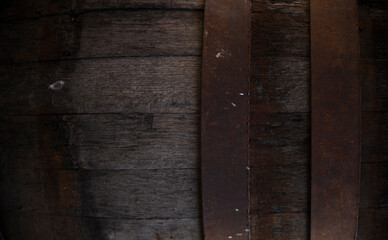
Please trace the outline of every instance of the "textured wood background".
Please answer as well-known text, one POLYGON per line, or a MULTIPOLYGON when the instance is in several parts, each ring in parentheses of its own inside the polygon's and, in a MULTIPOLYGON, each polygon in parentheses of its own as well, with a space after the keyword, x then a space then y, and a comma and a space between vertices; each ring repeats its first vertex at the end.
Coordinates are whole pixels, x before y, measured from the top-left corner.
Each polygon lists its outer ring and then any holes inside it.
POLYGON ((380 0, 359 0, 359 18, 361 62, 360 73, 362 84, 362 146, 361 185, 361 194, 359 222, 359 232, 358 239, 363 240, 375 239, 378 240, 388 239, 388 232, 385 230, 388 225, 388 111, 388 2, 380 0))
POLYGON ((0 167, 0 229, 6 239, 140 239, 202 239, 199 180, 199 92, 201 69, 201 53, 203 10, 203 1, 180 0, 168 1, 158 0, 112 1, 94 0, 76 1, 27 0, 23 1, 2 1, 0 22, 0 128, 1 156, 0 167), (50 85, 57 82, 56 86, 61 87, 60 80, 64 85, 58 90, 49 89, 50 85))
MULTIPOLYGON (((251 200, 252 240, 277 239, 309 239, 310 176, 310 47, 309 0, 253 0, 252 11, 252 52, 251 75, 251 200)), ((362 94, 362 142, 361 193, 358 240, 381 240, 388 239, 388 232, 384 229, 388 224, 388 114, 388 3, 383 0, 359 0, 360 47, 362 58, 361 66, 362 94)))
MULTIPOLYGON (((5 0, 0 3, 0 195, 0 229, 7 240, 16 239, 188 239, 197 240, 202 238, 199 179, 199 97, 203 11, 203 1, 197 0, 117 0, 113 1, 93 0, 74 1, 28 0, 15 1, 5 0), (59 81, 65 82, 60 90, 49 89, 50 85, 59 81)), ((252 0, 251 126, 251 235, 253 240, 281 239, 309 239, 310 139, 310 63, 309 0, 252 0)), ((388 112, 388 6, 385 0, 359 0, 360 46, 362 58, 361 69, 363 106, 361 204, 358 240, 384 240, 388 238, 385 228, 388 224, 388 112)))
POLYGON ((280 1, 270 0, 254 0, 252 6, 252 37, 251 82, 251 216, 252 223, 251 230, 252 240, 277 239, 309 239, 309 214, 310 140, 310 65, 309 0, 280 1))

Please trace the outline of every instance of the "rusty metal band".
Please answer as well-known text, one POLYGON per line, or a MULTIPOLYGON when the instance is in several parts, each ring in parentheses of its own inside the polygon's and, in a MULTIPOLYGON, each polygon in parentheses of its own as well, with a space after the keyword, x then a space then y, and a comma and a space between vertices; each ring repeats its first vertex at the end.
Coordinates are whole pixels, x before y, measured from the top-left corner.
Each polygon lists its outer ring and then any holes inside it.
POLYGON ((249 177, 248 172, 249 160, 248 156, 249 142, 249 74, 250 52, 250 1, 242 0, 205 0, 205 6, 201 95, 201 162, 204 236, 206 240, 231 239, 249 239, 249 198, 248 189, 249 177))
POLYGON ((312 83, 311 87, 312 147, 311 218, 311 240, 332 240, 336 239, 347 240, 355 239, 357 234, 359 198, 360 138, 361 113, 359 67, 359 46, 357 8, 357 0, 311 0, 310 4, 311 32, 311 64, 312 83))

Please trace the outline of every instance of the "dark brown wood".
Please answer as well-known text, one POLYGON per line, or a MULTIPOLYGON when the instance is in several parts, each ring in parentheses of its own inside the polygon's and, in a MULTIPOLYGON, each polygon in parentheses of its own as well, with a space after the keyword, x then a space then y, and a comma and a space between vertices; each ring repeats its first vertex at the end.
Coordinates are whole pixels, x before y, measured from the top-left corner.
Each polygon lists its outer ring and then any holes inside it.
POLYGON ((310 145, 310 128, 309 113, 262 113, 252 111, 253 116, 261 116, 256 118, 251 119, 251 194, 251 215, 252 221, 251 233, 252 239, 258 240, 265 239, 309 239, 309 220, 308 216, 309 208, 310 145))
POLYGON ((4 149, 13 149, 12 154, 2 156, 8 167, 19 169, 24 168, 34 169, 38 168, 95 169, 157 169, 180 168, 199 168, 199 134, 198 130, 199 120, 196 114, 169 114, 140 113, 136 114, 92 114, 62 115, 20 116, 8 117, 1 122, 0 127, 1 134, 0 139, 4 149))
POLYGON ((7 219, 6 223, 3 227, 5 235, 14 239, 56 239, 60 240, 79 239, 96 239, 100 240, 111 239, 124 240, 129 238, 138 239, 156 239, 156 233, 163 239, 185 239, 194 240, 201 239, 201 219, 149 219, 111 219, 103 218, 62 216, 30 213, 12 212, 1 212, 2 218, 7 219))
POLYGON ((386 1, 374 0, 359 1, 358 12, 360 27, 360 50, 362 59, 361 63, 360 74, 362 85, 362 141, 360 203, 360 212, 358 230, 358 239, 362 240, 373 239, 383 240, 388 238, 388 233, 385 229, 388 224, 388 212, 386 206, 388 199, 388 160, 387 156, 388 128, 388 118, 387 114, 388 104, 387 97, 388 75, 387 71, 388 67, 387 47, 388 35, 388 5, 386 1))
MULTIPOLYGON (((251 157, 250 163, 252 167, 264 167, 269 166, 273 167, 278 166, 278 167, 294 165, 309 165, 310 161, 310 113, 266 113, 260 112, 256 109, 252 107, 251 113, 261 117, 253 118, 251 120, 251 137, 250 150, 252 158, 251 157)), ((304 181, 303 177, 300 181, 304 181)), ((294 199, 290 199, 292 202, 294 199)))
MULTIPOLYGON (((258 113, 271 112, 309 112, 310 110, 309 98, 310 84, 310 57, 296 57, 285 54, 285 56, 265 57, 260 57, 259 53, 256 54, 252 55, 251 72, 251 104, 254 111, 258 113)), ((257 39, 261 37, 255 34, 254 38, 257 39)))
POLYGON ((237 239, 249 239, 249 201, 248 190, 249 176, 248 172, 249 160, 248 150, 249 140, 249 74, 250 52, 250 13, 251 5, 249 1, 237 0, 207 0, 205 7, 203 57, 201 103, 201 160, 204 236, 206 240, 237 239))
MULTIPOLYGON (((137 190, 166 194, 158 200, 172 203, 183 196, 167 190, 176 184, 185 184, 185 194, 198 194, 198 176, 192 181, 195 191, 191 191, 188 178, 174 176, 177 180, 161 180, 160 174, 170 175, 170 168, 186 169, 191 177, 198 165, 198 143, 200 57, 203 1, 161 1, 157 0, 113 1, 88 0, 84 1, 38 1, 2 1, 1 6, 1 34, 0 107, 2 115, 0 130, 0 178, 1 192, 0 205, 10 207, 0 212, 0 231, 9 239, 128 239, 128 235, 135 239, 201 239, 201 222, 198 208, 193 216, 188 215, 180 220, 174 205, 165 204, 171 211, 168 218, 116 216, 114 211, 124 208, 146 207, 145 203, 134 200, 123 202, 115 210, 103 204, 107 217, 86 216, 102 211, 93 206, 92 198, 99 197, 101 202, 112 200, 99 194, 73 192, 75 197, 90 197, 83 207, 64 205, 59 199, 67 194, 47 194, 53 203, 49 209, 36 207, 48 202, 45 188, 55 189, 55 179, 72 179, 73 174, 59 174, 64 167, 70 173, 81 171, 77 176, 91 176, 93 185, 97 186, 108 178, 121 172, 123 179, 131 175, 145 175, 150 181, 133 180, 142 188, 122 183, 133 192, 121 193, 122 200, 137 190), (48 86, 60 80, 66 82, 60 91, 49 90, 48 86), (107 177, 96 177, 95 170, 106 173, 107 177), (60 215, 54 211, 64 212, 70 216, 60 215), (193 35, 199 42, 190 42, 193 35), (158 45, 153 44, 160 37, 158 45)), ((281 239, 309 239, 309 188, 310 138, 309 131, 310 67, 309 0, 253 0, 252 5, 252 24, 251 105, 251 240, 281 239)), ((362 95, 362 151, 360 208, 358 240, 384 240, 388 238, 386 228, 388 222, 387 199, 387 108, 387 11, 385 0, 361 0, 359 6, 362 95)), ((155 200, 147 208, 158 209, 161 203, 155 200)), ((191 200, 187 198, 187 209, 194 209, 191 200)), ((115 190, 112 196, 118 196, 115 190)))
POLYGON ((308 207, 308 201, 309 195, 306 193, 301 195, 308 186, 307 179, 305 178, 300 178, 300 176, 308 176, 309 166, 294 164, 295 165, 273 166, 268 166, 252 167, 251 170, 252 182, 256 184, 252 186, 252 194, 253 198, 251 200, 260 203, 256 205, 252 205, 251 212, 258 216, 279 213, 277 214, 286 213, 298 213, 306 211, 308 207), (272 185, 265 185, 266 181, 272 181, 272 185))
POLYGON ((201 46, 203 13, 199 11, 170 11, 156 10, 118 11, 87 12, 73 16, 69 15, 63 15, 34 19, 30 19, 12 22, 1 23, 0 34, 2 41, 0 52, 0 61, 8 63, 13 62, 29 62, 62 59, 107 57, 144 56, 201 55, 201 46))
POLYGON ((1 123, 0 130, 0 230, 6 239, 26 240, 41 239, 156 239, 156 235, 163 239, 202 239, 199 182, 199 90, 203 13, 200 1, 125 1, 54 1, 38 0, 33 2, 1 2, 0 53, 1 57, 0 76, 1 123))
MULTIPOLYGON (((252 0, 252 11, 255 12, 260 12, 264 13, 268 11, 274 11, 278 13, 283 13, 290 16, 305 16, 309 9, 309 1, 307 0, 295 0, 291 1, 285 0, 278 1, 270 0, 252 0)), ((307 25, 309 23, 308 19, 307 21, 307 25)), ((275 23, 273 24, 277 24, 279 23, 275 23)))
POLYGON ((176 10, 202 10, 204 5, 204 0, 172 0, 168 1, 162 0, 133 0, 129 1, 125 0, 116 0, 112 1, 100 0, 89 0, 67 1, 35 0, 36 1, 22 0, 16 1, 4 0, 0 6, 0 21, 9 21, 30 18, 38 18, 56 15, 76 15, 80 13, 89 12, 120 10, 154 9, 176 10))
POLYGON ((358 11, 360 26, 360 49, 362 61, 361 62, 360 74, 362 81, 362 99, 363 111, 388 111, 388 97, 386 93, 388 90, 388 53, 387 41, 388 37, 388 8, 387 3, 375 3, 375 1, 362 1, 359 5, 359 11, 358 11))
POLYGON ((34 114, 79 113, 129 113, 133 112, 148 113, 168 112, 179 113, 199 113, 199 87, 201 57, 188 57, 162 57, 91 59, 86 60, 36 63, 0 66, 1 77, 0 82, 0 108, 8 114, 34 114), (57 90, 49 89, 50 84, 63 80, 63 87, 57 90))
POLYGON ((309 217, 304 212, 286 213, 288 212, 278 213, 273 213, 267 214, 253 215, 251 218, 251 223, 252 227, 251 238, 252 240, 273 239, 281 240, 296 239, 308 239, 309 237, 307 228, 305 227, 308 222, 309 217))
POLYGON ((8 176, 3 177, 1 191, 10 193, 6 199, 2 200, 1 211, 15 211, 41 213, 53 215, 60 215, 86 217, 138 219, 164 219, 187 218, 200 218, 198 191, 198 169, 171 169, 149 170, 85 170, 81 169, 75 170, 53 169, 8 169, 4 171, 8 176))
MULTIPOLYGON (((309 27, 308 8, 301 6, 300 12, 283 12, 281 7, 288 5, 285 3, 278 4, 274 2, 271 6, 260 6, 265 8, 262 11, 252 12, 252 56, 261 57, 275 56, 282 57, 288 56, 299 57, 308 57, 310 54, 308 46, 309 44, 309 27)), ((259 3, 255 4, 260 7, 259 3)))
POLYGON ((251 116, 250 141, 251 183, 250 201, 251 211, 251 240, 266 240, 270 239, 283 240, 308 240, 309 236, 310 154, 310 67, 309 0, 285 1, 260 0, 252 2, 252 51, 251 74, 251 116))
MULTIPOLYGON (((256 17, 262 21, 253 20, 252 41, 258 42, 264 48, 266 43, 268 48, 263 50, 269 55, 262 57, 259 52, 252 55, 251 74, 251 98, 252 110, 251 117, 252 121, 251 134, 251 155, 252 169, 258 168, 272 176, 252 178, 251 189, 251 209, 258 209, 258 206, 277 207, 278 203, 272 199, 274 203, 261 201, 261 199, 268 199, 277 192, 272 193, 271 188, 278 189, 283 185, 278 185, 268 179, 278 179, 269 168, 279 169, 285 166, 295 164, 310 164, 309 104, 310 94, 310 56, 303 57, 291 55, 305 52, 309 53, 309 30, 305 30, 305 37, 299 37, 305 44, 298 43, 294 40, 288 42, 286 36, 293 34, 300 35, 300 30, 291 27, 292 25, 309 26, 309 1, 253 1, 253 10, 261 14, 272 13, 256 17), (271 42, 265 39, 277 40, 279 46, 299 46, 301 50, 294 50, 271 47, 271 42), (289 19, 283 22, 271 21, 271 15, 275 13, 284 15, 278 19, 289 19), (270 112, 293 113, 282 115, 270 112), (266 191, 261 191, 264 186, 268 186, 266 191), (271 39, 271 34, 279 36, 271 39), (264 194, 260 196, 255 196, 259 192, 264 194), (260 183, 255 183, 255 179, 260 180, 260 183), (275 27, 282 24, 283 28, 275 27), (303 113, 299 115, 295 111, 303 113)), ((362 84, 363 125, 362 144, 362 166, 359 234, 359 239, 387 239, 385 228, 388 217, 386 209, 379 204, 387 201, 386 187, 386 152, 385 147, 388 125, 382 113, 368 113, 368 111, 384 111, 387 85, 386 62, 382 57, 384 47, 386 23, 386 9, 382 1, 363 1, 359 8, 361 55, 365 55, 360 69, 362 84), (367 171, 362 170, 375 161, 381 162, 367 171), (364 208, 364 201, 368 201, 369 206, 364 208)), ((251 234, 253 239, 309 239, 309 209, 301 212, 273 212, 266 214, 251 212, 252 225, 251 234)), ((294 168, 286 168, 295 176, 299 178, 299 187, 289 188, 299 191, 298 196, 305 196, 309 194, 309 189, 301 186, 305 180, 309 184, 310 172, 292 172, 294 168)), ((290 209, 298 204, 302 203, 300 198, 288 198, 286 206, 290 209)), ((286 189, 283 193, 286 196, 293 196, 286 189)), ((305 206, 309 206, 309 201, 307 197, 305 206)))
POLYGON ((311 67, 312 83, 311 88, 312 156, 311 189, 311 240, 332 239, 355 239, 357 235, 359 198, 360 140, 361 114, 359 68, 359 46, 357 8, 357 4, 355 0, 337 1, 327 1, 311 0, 311 67))

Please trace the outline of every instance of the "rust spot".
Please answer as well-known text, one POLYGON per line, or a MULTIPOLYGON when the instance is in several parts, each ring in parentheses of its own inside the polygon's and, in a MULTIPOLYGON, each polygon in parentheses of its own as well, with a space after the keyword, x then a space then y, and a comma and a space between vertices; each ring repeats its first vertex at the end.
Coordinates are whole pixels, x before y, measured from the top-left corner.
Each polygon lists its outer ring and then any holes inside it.
POLYGON ((81 204, 79 193, 77 186, 77 177, 72 171, 66 170, 47 170, 45 176, 45 191, 50 203, 50 205, 53 211, 58 212, 56 211, 65 212, 74 211, 79 208, 80 202, 81 204))
POLYGON ((162 240, 162 237, 158 234, 160 233, 156 233, 156 239, 158 240, 162 240))
POLYGON ((51 160, 55 163, 55 166, 61 166, 63 163, 63 159, 61 155, 59 153, 55 152, 54 151, 52 158, 51 156, 51 160))

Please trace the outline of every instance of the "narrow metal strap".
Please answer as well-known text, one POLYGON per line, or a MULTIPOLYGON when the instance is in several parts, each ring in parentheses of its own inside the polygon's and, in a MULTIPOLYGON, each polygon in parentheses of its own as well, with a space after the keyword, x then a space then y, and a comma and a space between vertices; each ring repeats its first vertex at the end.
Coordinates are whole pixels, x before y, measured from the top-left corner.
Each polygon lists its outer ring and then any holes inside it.
POLYGON ((311 0, 311 37, 312 103, 311 107, 312 113, 312 147, 311 236, 311 240, 354 240, 357 234, 359 195, 360 141, 360 120, 361 116, 359 68, 359 46, 357 8, 357 0, 311 0))
POLYGON ((250 1, 242 0, 206 0, 205 8, 202 78, 201 103, 201 124, 202 186, 204 234, 206 240, 249 239, 249 200, 248 187, 249 179, 248 172, 249 160, 248 156, 249 142, 248 136, 249 126, 249 78, 250 46, 250 1))

